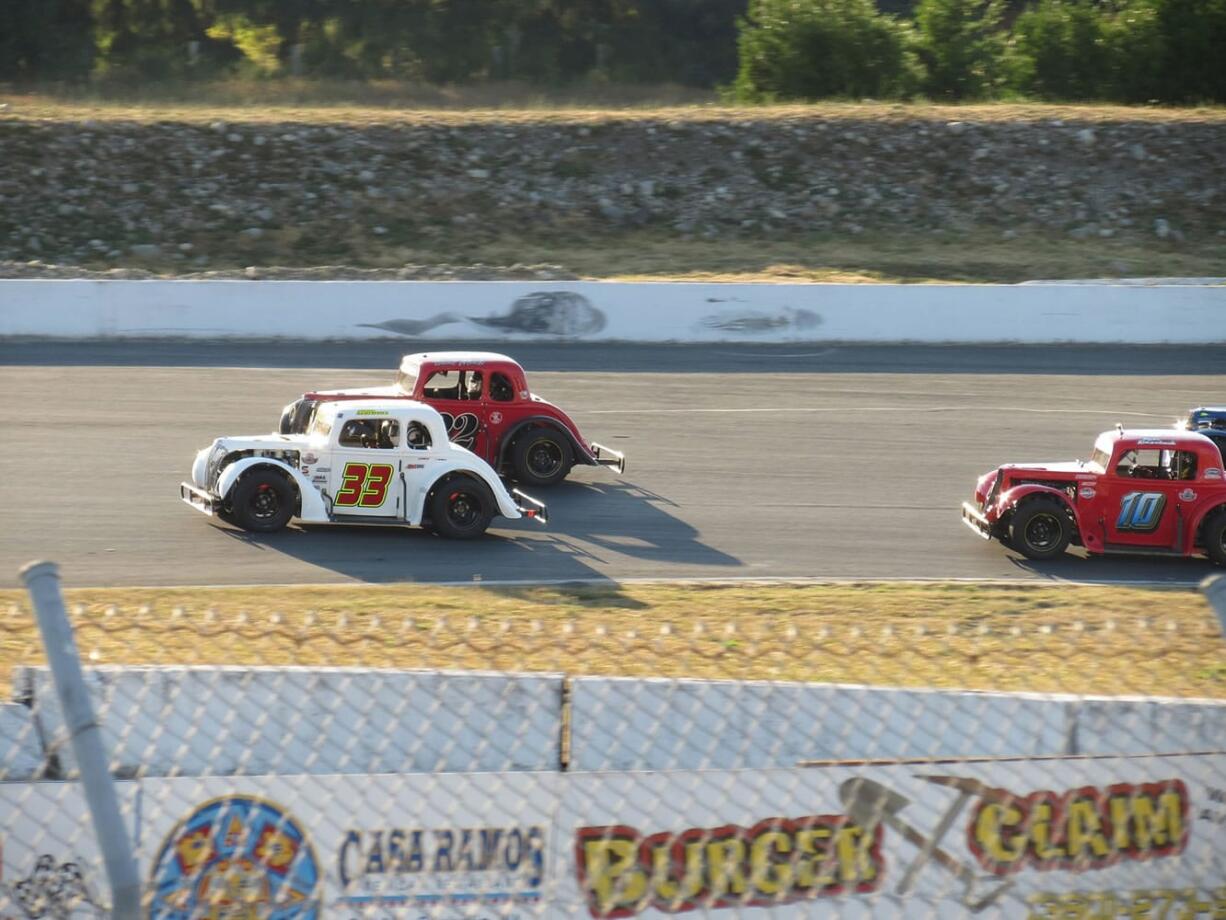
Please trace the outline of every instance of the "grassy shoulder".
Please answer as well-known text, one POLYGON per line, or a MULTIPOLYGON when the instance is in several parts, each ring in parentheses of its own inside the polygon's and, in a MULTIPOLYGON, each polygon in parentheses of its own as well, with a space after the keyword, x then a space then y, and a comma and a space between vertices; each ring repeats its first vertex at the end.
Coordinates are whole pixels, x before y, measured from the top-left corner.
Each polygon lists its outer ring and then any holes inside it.
MULTIPOLYGON (((343 278, 350 269, 367 270, 394 281, 408 265, 413 278, 493 280, 539 277, 525 266, 550 266, 551 275, 584 280, 873 284, 882 283, 1016 283, 1029 280, 1137 277, 1219 277, 1224 275, 1221 238, 1180 242, 1091 238, 1074 241, 1060 234, 1021 234, 1005 240, 998 227, 969 232, 930 234, 907 232, 866 234, 854 237, 812 237, 805 239, 681 239, 648 229, 606 235, 480 240, 447 234, 424 246, 373 237, 355 241, 335 274, 343 278)), ((207 268, 166 256, 147 258, 126 254, 118 260, 86 260, 78 267, 92 273, 134 270, 154 276, 199 277, 327 278, 338 257, 319 241, 309 246, 302 232, 289 229, 240 246, 230 237, 198 238, 197 250, 211 253, 207 268)), ((22 277, 54 276, 60 269, 53 265, 13 263, 0 267, 0 275, 22 277)))
MULTIPOLYGON (((1204 599, 1194 591, 1085 586, 1000 586, 962 583, 867 584, 654 584, 447 588, 416 585, 169 589, 151 588, 80 589, 67 592, 81 652, 88 664, 284 665, 564 672, 568 674, 778 680, 996 690, 1226 698, 1226 642, 1204 599)), ((38 634, 23 591, 0 591, 0 680, 6 680, 12 667, 43 663, 38 634)))
POLYGON ((934 121, 1030 122, 1055 120, 1087 123, 1140 122, 1160 124, 1226 122, 1226 106, 1130 106, 1107 104, 1065 104, 1015 101, 962 104, 915 102, 833 101, 788 105, 738 106, 720 103, 716 93, 673 86, 603 86, 553 91, 520 84, 493 83, 466 87, 443 87, 389 82, 316 81, 287 79, 271 81, 232 80, 209 83, 155 84, 141 86, 49 87, 25 91, 0 87, 0 117, 74 122, 90 118, 95 121, 281 123, 365 125, 380 124, 595 124, 612 121, 755 122, 818 118, 839 121, 934 121))

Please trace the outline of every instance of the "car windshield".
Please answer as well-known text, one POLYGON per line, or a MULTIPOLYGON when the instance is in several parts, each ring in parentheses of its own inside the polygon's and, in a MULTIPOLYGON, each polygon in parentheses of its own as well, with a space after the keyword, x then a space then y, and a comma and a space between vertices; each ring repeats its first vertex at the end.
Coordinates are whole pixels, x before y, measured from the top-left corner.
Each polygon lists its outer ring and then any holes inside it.
POLYGON ((1110 460, 1110 453, 1105 451, 1096 446, 1087 464, 1088 467, 1094 467, 1099 473, 1105 473, 1110 460))
POLYGON ((420 365, 407 362, 402 362, 397 372, 395 384, 401 391, 407 394, 412 394, 416 386, 420 365))
POLYGON ((328 409, 316 410, 313 422, 310 428, 311 435, 319 435, 326 438, 331 433, 334 415, 334 410, 328 409))

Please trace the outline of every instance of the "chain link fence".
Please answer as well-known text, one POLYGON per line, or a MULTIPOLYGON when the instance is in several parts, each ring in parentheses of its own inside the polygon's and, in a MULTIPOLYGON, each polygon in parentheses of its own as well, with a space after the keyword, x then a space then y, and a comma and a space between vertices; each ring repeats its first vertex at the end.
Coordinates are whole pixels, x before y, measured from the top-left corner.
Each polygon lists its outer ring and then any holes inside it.
POLYGON ((27 605, 0 614, 0 642, 12 701, 0 707, 0 918, 134 916, 111 891, 116 867, 99 842, 82 738, 98 736, 139 884, 139 915, 160 918, 493 918, 660 917, 683 912, 722 917, 1226 917, 1226 642, 1208 604, 1203 619, 1167 619, 1155 611, 1036 626, 916 623, 869 629, 768 617, 620 630, 593 620, 505 621, 438 615, 352 618, 290 611, 260 618, 187 610, 77 609, 67 616, 85 669, 80 687, 65 689, 47 661, 27 605), (864 675, 858 684, 822 676, 864 675), (73 715, 86 700, 93 718, 73 715))

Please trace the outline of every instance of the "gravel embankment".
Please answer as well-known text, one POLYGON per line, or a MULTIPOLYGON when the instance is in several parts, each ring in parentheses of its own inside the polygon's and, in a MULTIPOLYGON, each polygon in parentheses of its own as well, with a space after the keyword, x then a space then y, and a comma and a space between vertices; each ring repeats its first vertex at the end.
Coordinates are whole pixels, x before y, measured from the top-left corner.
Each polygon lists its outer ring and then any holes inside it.
MULTIPOLYGON (((672 120, 638 116, 593 123, 364 124, 0 120, 0 274, 43 273, 28 261, 101 269, 139 265, 179 274, 248 265, 404 265, 395 254, 459 241, 599 238, 649 229, 670 237, 704 240, 803 238, 810 235, 986 233, 996 241, 1034 233, 1077 239, 1163 240, 1168 245, 1226 237, 1226 123, 1219 121, 1122 122, 881 120, 800 115, 759 120, 672 120)), ((478 277, 558 277, 550 266, 515 266, 477 271, 478 277)), ((472 267, 447 269, 408 264, 396 277, 472 277, 472 267)))

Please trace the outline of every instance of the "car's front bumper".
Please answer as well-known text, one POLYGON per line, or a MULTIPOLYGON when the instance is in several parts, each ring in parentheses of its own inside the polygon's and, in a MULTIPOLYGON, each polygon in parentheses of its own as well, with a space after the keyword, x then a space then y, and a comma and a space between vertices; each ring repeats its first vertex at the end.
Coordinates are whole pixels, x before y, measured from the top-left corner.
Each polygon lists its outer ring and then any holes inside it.
POLYGON ((969 502, 963 502, 961 507, 962 519, 963 523, 984 539, 991 539, 993 527, 991 523, 986 517, 976 506, 969 502))
POLYGON ((212 493, 186 482, 181 482, 180 487, 181 500, 197 510, 208 515, 213 516, 220 506, 221 501, 219 497, 212 493))

